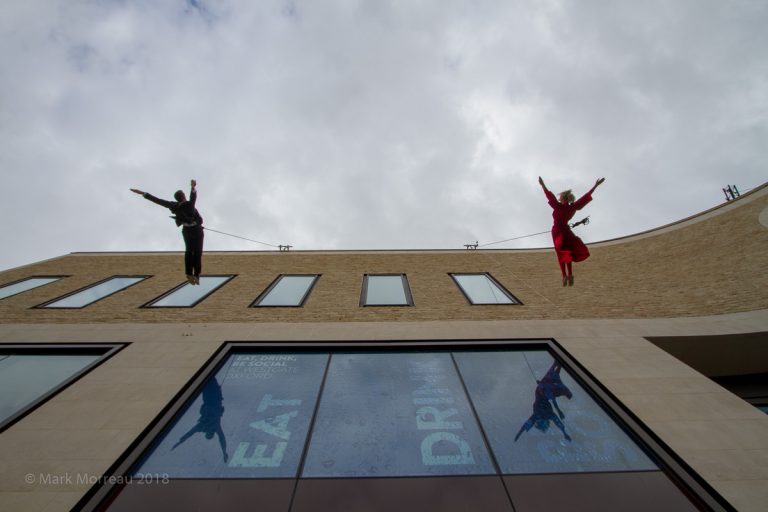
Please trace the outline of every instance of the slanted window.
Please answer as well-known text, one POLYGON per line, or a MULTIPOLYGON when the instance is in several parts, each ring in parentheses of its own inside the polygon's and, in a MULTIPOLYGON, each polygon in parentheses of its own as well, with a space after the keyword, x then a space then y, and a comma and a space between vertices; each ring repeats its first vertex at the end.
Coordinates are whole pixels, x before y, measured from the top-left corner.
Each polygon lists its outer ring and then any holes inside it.
POLYGON ((235 276, 232 275, 225 275, 221 276, 199 276, 199 285, 193 285, 189 283, 184 283, 178 286, 142 307, 193 307, 203 300, 235 276))
POLYGON ((48 346, 0 345, 0 389, 6 390, 0 396, 0 431, 4 430, 30 412, 44 401, 48 399, 121 348, 123 345, 64 345, 48 346))
POLYGON ((393 348, 391 343, 304 344, 230 343, 217 353, 114 470, 113 476, 131 478, 135 481, 162 478, 162 486, 110 483, 91 499, 89 509, 100 509, 98 502, 117 510, 154 509, 168 503, 199 501, 218 510, 237 510, 248 498, 269 506, 263 510, 359 510, 369 503, 386 503, 386 509, 417 510, 438 508, 442 510, 666 510, 691 511, 699 509, 687 499, 712 501, 703 487, 587 374, 553 342, 530 340, 456 340, 447 344, 428 342, 393 348), (445 499, 429 508, 434 495, 445 499))
POLYGON ((360 306, 409 306, 413 305, 413 301, 407 279, 405 274, 365 274, 363 282, 360 306))
POLYGON ((62 297, 36 306, 38 308, 82 308, 116 293, 136 284, 147 278, 149 276, 114 276, 98 283, 75 291, 62 297))
POLYGON ((285 274, 278 277, 257 299, 252 305, 252 307, 276 307, 280 306, 295 307, 303 306, 319 276, 317 275, 289 275, 285 274))
POLYGON ((466 299, 473 305, 504 304, 520 304, 522 303, 518 300, 499 283, 487 273, 467 274, 452 274, 450 275, 459 287, 466 299))
POLYGON ((9 283, 0 287, 0 299, 3 299, 56 281, 65 276, 41 276, 39 277, 31 277, 9 283))

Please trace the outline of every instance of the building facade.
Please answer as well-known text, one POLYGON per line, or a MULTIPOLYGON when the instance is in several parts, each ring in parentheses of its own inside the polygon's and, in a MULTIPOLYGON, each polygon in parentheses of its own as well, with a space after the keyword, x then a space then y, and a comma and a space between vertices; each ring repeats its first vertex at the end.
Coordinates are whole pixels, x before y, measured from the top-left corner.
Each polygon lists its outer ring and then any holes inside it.
POLYGON ((565 507, 577 510, 763 510, 768 499, 768 417, 759 409, 768 403, 768 188, 764 185, 734 201, 656 230, 589 245, 593 257, 576 266, 576 286, 563 288, 552 250, 210 252, 205 255, 201 285, 184 285, 181 253, 75 253, 0 273, 0 378, 3 385, 0 494, 0 510, 244 509, 279 510, 546 510, 565 507))

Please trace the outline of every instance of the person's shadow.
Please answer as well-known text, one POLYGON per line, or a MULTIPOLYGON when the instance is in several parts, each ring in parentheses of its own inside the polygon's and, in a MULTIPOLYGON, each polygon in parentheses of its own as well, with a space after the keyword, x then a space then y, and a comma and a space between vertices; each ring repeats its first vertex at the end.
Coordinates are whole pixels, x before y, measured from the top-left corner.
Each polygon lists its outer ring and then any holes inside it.
POLYGON ((563 383, 560 377, 561 366, 556 360, 542 379, 537 381, 533 406, 533 413, 521 427, 514 440, 516 442, 522 434, 534 427, 542 432, 547 432, 550 427, 550 421, 554 423, 562 432, 567 441, 572 441, 566 430, 562 420, 565 416, 558 406, 556 398, 560 396, 565 396, 570 400, 573 394, 563 383))
POLYGON ((228 462, 228 456, 226 448, 226 440, 221 425, 221 419, 224 412, 222 391, 220 386, 215 377, 207 382, 202 391, 203 403, 200 408, 200 416, 196 424, 175 443, 171 449, 172 450, 179 446, 196 433, 200 432, 204 433, 206 439, 212 439, 214 435, 218 435, 224 462, 228 462))

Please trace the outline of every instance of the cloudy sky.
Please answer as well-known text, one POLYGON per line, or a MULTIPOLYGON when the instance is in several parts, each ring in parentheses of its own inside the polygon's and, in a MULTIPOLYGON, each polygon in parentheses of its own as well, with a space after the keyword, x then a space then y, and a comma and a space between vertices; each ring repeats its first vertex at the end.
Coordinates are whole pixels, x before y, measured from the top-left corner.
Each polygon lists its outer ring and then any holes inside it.
MULTIPOLYGON (((166 198, 198 179, 198 206, 207 227, 274 244, 291 244, 297 249, 374 249, 457 248, 477 240, 482 244, 550 229, 551 214, 536 181, 540 174, 555 192, 569 187, 583 193, 601 175, 607 179, 583 214, 591 216, 591 225, 576 229, 585 241, 599 241, 656 227, 723 203, 722 186, 735 183, 743 192, 768 179, 768 3, 762 0, 652 0, 619 2, 550 0, 187 0, 24 0, 0 5, 0 174, 2 178, 0 270, 75 251, 183 250, 181 236, 165 210, 129 192, 132 186, 166 198)), ((207 250, 257 250, 273 248, 209 232, 206 236, 207 250)), ((491 247, 551 247, 547 234, 491 247)))

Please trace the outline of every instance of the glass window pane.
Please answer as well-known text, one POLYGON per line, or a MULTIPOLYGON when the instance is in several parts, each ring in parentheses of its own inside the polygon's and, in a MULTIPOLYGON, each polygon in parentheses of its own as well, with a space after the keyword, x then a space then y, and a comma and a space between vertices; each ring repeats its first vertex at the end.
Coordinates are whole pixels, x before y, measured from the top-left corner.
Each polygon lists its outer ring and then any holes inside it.
POLYGON ((12 354, 10 355, 0 355, 0 398, 0 422, 4 421, 84 368, 101 357, 100 355, 80 355, 50 354, 42 355, 12 354))
POLYGON ((367 285, 364 305, 408 305, 409 303, 404 287, 403 276, 399 275, 366 275, 367 285))
POLYGON ((0 290, 0 300, 20 293, 61 279, 60 277, 32 277, 16 283, 4 286, 0 290))
POLYGON ((258 306, 298 306, 302 304, 304 298, 317 277, 316 275, 298 276, 300 275, 283 275, 271 290, 258 302, 258 306))
POLYGON ((83 290, 79 292, 43 306, 46 308, 76 308, 83 307, 96 301, 119 291, 143 280, 146 277, 114 277, 106 281, 83 290))
POLYGON ((194 305, 221 286, 231 278, 231 276, 200 276, 198 285, 193 285, 186 283, 171 293, 151 303, 149 307, 189 307, 194 305))
POLYGON ((311 419, 328 359, 328 354, 277 354, 249 353, 231 355, 214 377, 210 378, 201 391, 164 435, 148 457, 137 470, 137 474, 167 474, 171 477, 204 478, 259 478, 296 477, 311 419))
POLYGON ((364 477, 496 474, 449 353, 360 353, 356 354, 333 354, 303 471, 303 477, 364 477))
POLYGON ((452 276, 457 282, 468 297, 472 304, 510 304, 515 303, 487 274, 453 274, 452 276))
POLYGON ((476 352, 456 353, 455 358, 471 398, 502 472, 506 474, 654 470, 659 469, 628 436, 554 359, 547 351, 512 351, 508 352, 476 352))

